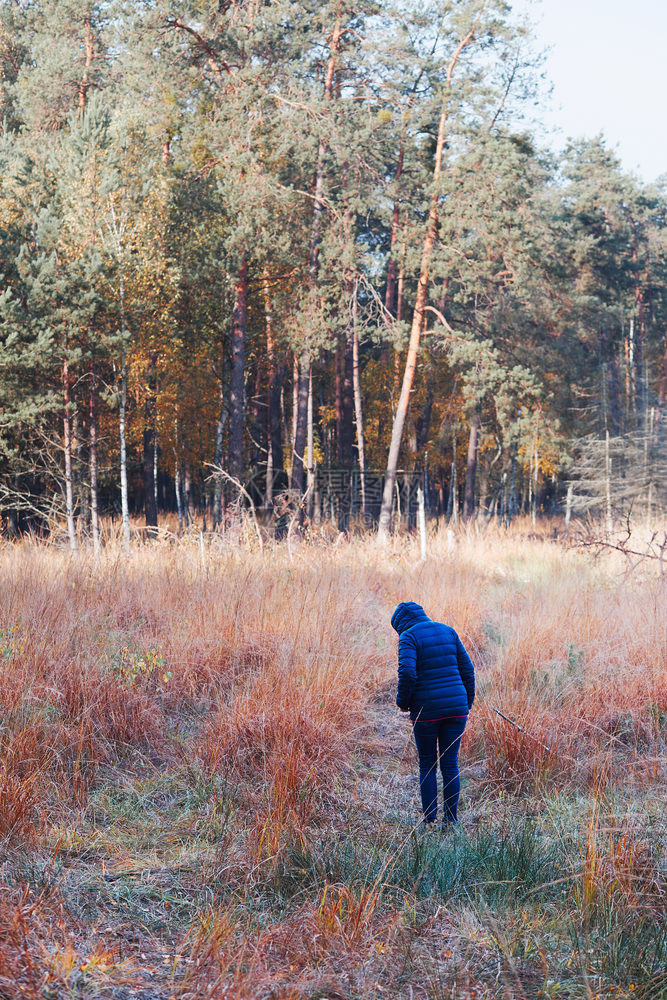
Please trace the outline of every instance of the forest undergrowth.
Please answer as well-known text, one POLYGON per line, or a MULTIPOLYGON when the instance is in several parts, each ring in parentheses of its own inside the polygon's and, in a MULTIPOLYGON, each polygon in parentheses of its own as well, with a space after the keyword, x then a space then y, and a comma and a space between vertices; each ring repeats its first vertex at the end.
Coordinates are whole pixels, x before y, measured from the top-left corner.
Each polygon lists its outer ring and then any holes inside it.
POLYGON ((111 544, 98 559, 27 541, 0 549, 0 995, 4 998, 114 998, 118 1000, 310 1000, 514 998, 665 998, 666 994, 664 756, 667 716, 665 585, 645 564, 628 576, 612 556, 598 558, 521 527, 512 531, 430 537, 428 558, 419 563, 413 539, 399 539, 382 555, 369 538, 253 551, 247 547, 200 547, 199 539, 139 545, 128 557, 111 544), (407 721, 395 708, 396 639, 388 622, 396 602, 411 598, 458 630, 477 667, 478 696, 463 740, 461 821, 455 833, 420 832, 415 754, 407 721))

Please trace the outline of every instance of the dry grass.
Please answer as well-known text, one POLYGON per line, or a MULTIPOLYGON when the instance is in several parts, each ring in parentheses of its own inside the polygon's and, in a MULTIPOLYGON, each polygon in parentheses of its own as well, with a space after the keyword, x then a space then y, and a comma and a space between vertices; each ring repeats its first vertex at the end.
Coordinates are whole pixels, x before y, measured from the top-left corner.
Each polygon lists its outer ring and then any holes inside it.
POLYGON ((99 561, 28 543, 0 550, 0 838, 4 891, 0 913, 0 996, 280 998, 350 997, 658 997, 666 984, 659 976, 664 871, 660 855, 659 799, 667 709, 665 587, 643 567, 626 580, 612 558, 600 564, 549 539, 518 533, 460 534, 455 540, 433 536, 428 561, 417 564, 412 541, 400 540, 383 556, 365 539, 270 550, 160 543, 137 548, 127 560, 111 545, 99 561), (396 643, 388 619, 396 602, 412 598, 457 628, 477 663, 479 697, 463 741, 463 829, 445 841, 418 836, 414 761, 408 731, 392 706, 396 643), (496 707, 524 728, 523 733, 493 713, 496 707))

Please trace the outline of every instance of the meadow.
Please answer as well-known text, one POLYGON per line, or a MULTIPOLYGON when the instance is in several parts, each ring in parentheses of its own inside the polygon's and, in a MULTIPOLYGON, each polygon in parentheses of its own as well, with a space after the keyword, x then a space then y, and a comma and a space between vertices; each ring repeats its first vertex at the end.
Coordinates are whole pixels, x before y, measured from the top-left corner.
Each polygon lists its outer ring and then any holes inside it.
POLYGON ((651 563, 630 572, 618 553, 600 556, 553 539, 551 531, 520 524, 510 532, 432 533, 424 562, 412 538, 397 538, 385 554, 364 538, 258 548, 251 534, 234 546, 196 536, 136 545, 129 556, 110 543, 98 558, 28 541, 0 548, 0 997, 7 998, 113 998, 117 1000, 365 1000, 388 997, 410 1000, 657 999, 667 996, 664 758, 667 710, 665 583, 651 563), (397 643, 388 621, 397 602, 410 598, 457 629, 476 664, 478 695, 463 741, 461 822, 455 832, 428 834, 419 829, 416 759, 409 724, 394 706, 397 643))

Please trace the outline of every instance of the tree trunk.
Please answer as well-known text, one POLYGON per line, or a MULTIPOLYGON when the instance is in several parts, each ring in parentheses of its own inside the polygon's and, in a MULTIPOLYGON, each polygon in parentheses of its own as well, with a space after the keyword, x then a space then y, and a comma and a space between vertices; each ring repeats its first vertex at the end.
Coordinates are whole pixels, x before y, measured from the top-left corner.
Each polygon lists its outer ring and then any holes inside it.
POLYGON ((450 485, 447 508, 447 524, 451 521, 456 525, 458 522, 458 497, 457 474, 456 460, 454 459, 452 462, 450 477, 450 485))
MULTIPOLYGON (((291 456, 293 456, 295 440, 298 411, 299 373, 299 359, 295 352, 292 358, 292 397, 291 420, 290 430, 291 450, 291 456)), ((292 467, 292 458, 290 458, 290 471, 292 467)))
POLYGON ((335 368, 334 382, 335 402, 336 430, 336 463, 339 468, 342 467, 343 457, 343 392, 342 385, 343 381, 342 372, 342 364, 341 337, 337 338, 334 360, 335 368))
POLYGON ((311 362, 309 353, 305 352, 298 358, 298 371, 296 401, 296 421, 294 433, 294 443, 292 461, 291 489, 302 494, 304 486, 304 453, 306 445, 307 429, 307 418, 309 387, 311 374, 311 362))
MULTIPOLYGON (((401 383, 401 373, 402 353, 397 346, 394 350, 394 373, 392 395, 392 410, 394 417, 396 411, 395 406, 395 402, 399 394, 401 383)), ((404 291, 404 267, 401 263, 398 278, 396 308, 396 318, 397 322, 401 322, 403 317, 404 291)), ((405 254, 405 245, 402 250, 405 254)))
MULTIPOLYGON (((290 456, 293 450, 293 439, 290 428, 288 426, 285 402, 285 387, 283 383, 281 387, 280 398, 280 422, 282 433, 282 441, 290 443, 290 456)), ((285 362, 285 376, 287 373, 287 365, 285 362)))
POLYGON ((601 351, 603 359, 603 371, 605 382, 603 389, 603 395, 608 401, 608 411, 613 435, 619 435, 620 428, 619 385, 616 353, 611 345, 607 328, 604 325, 601 329, 601 351))
POLYGON ((67 354, 68 346, 66 342, 62 373, 64 410, 63 414, 64 440, 65 487, 66 499, 66 512, 69 546, 72 551, 77 551, 78 547, 74 516, 73 479, 72 466, 72 441, 70 403, 70 380, 67 354))
POLYGON ((348 327, 346 334, 339 342, 339 350, 337 354, 337 384, 339 465, 343 472, 339 501, 338 524, 339 531, 347 532, 349 525, 349 518, 352 507, 352 494, 351 473, 354 463, 353 445, 354 437, 353 351, 353 330, 348 327))
POLYGON ((341 454, 341 467, 346 470, 352 469, 354 462, 353 448, 354 436, 354 399, 353 386, 354 348, 353 343, 354 337, 352 329, 348 329, 343 345, 342 367, 341 454))
MULTIPOLYGON (((311 360, 310 351, 306 348, 299 357, 297 401, 297 415, 295 426, 291 484, 291 489, 303 492, 304 451, 306 445, 307 423, 308 390, 311 374, 311 360)), ((309 284, 312 300, 311 306, 314 307, 317 284, 319 249, 321 237, 323 206, 322 200, 324 184, 324 167, 328 143, 324 136, 319 143, 315 176, 309 271, 309 284)), ((339 4, 335 23, 331 38, 324 84, 324 92, 325 102, 329 103, 332 99, 334 74, 337 56, 340 48, 342 5, 339 4)))
POLYGON ((287 484, 284 469, 282 426, 282 403, 284 384, 286 373, 286 366, 283 361, 275 365, 273 379, 270 386, 269 417, 270 452, 272 465, 271 488, 270 497, 268 493, 269 486, 267 481, 267 503, 272 503, 275 494, 284 490, 287 484))
POLYGON ((151 351, 149 358, 149 364, 147 386, 147 391, 144 408, 143 459, 143 471, 145 522, 150 534, 156 534, 158 525, 157 514, 157 506, 155 498, 154 456, 156 430, 155 426, 156 412, 157 380, 157 351, 151 351))
POLYGON ((313 399, 312 366, 309 376, 307 414, 307 488, 309 492, 308 511, 308 516, 312 518, 313 504, 313 494, 315 482, 314 453, 314 435, 313 412, 313 399))
MULTIPOLYGON (((433 382, 432 374, 429 372, 427 377, 426 398, 423 412, 416 425, 417 434, 416 447, 417 452, 420 453, 425 449, 428 442, 433 405, 434 401, 433 382)), ((425 502, 429 503, 427 497, 425 502)))
POLYGON ((605 434, 605 499, 606 521, 606 536, 608 540, 611 536, 613 527, 611 497, 611 473, 612 463, 610 455, 609 438, 608 429, 605 434))
POLYGON ((475 485, 477 461, 478 434, 481 422, 479 413, 475 412, 471 420, 470 428, 466 467, 463 514, 464 521, 468 521, 473 517, 475 510, 475 485))
POLYGON ((157 426, 155 432, 153 439, 153 488, 156 511, 159 510, 158 491, 158 449, 157 426))
POLYGON ((427 551, 426 523, 425 514, 425 505, 424 492, 421 486, 418 486, 417 491, 418 513, 418 524, 420 539, 420 558, 422 562, 426 559, 427 551))
POLYGON ((85 56, 84 69, 78 89, 78 105, 79 115, 81 115, 85 109, 87 101, 87 96, 90 85, 90 81, 89 74, 94 55, 94 42, 92 28, 92 20, 89 13, 84 19, 84 46, 85 56))
POLYGON ((617 435, 621 433, 621 414, 619 402, 619 380, 618 363, 616 357, 611 357, 609 364, 609 382, 610 412, 613 434, 617 435))
POLYGON ((267 395, 268 399, 267 414, 267 453, 265 477, 264 501, 264 506, 268 509, 272 508, 274 479, 273 466, 273 453, 271 435, 271 414, 270 410, 271 394, 271 383, 267 378, 267 395))
POLYGON ((537 440, 536 437, 534 454, 531 458, 532 471, 531 488, 531 518, 533 527, 537 527, 536 526, 538 491, 539 473, 539 456, 537 440))
POLYGON ((129 553, 130 541, 129 499, 128 493, 126 428, 127 410, 127 335, 125 307, 125 281, 123 243, 125 219, 118 218, 112 202, 110 202, 108 223, 115 245, 115 250, 119 272, 119 306, 121 341, 120 347, 121 351, 119 397, 119 441, 120 481, 122 532, 122 546, 125 553, 129 553))
POLYGON ((7 533, 10 540, 14 540, 20 537, 20 510, 17 508, 11 508, 6 512, 7 524, 7 533))
POLYGON ((178 532, 179 538, 183 530, 183 511, 181 485, 179 443, 179 435, 178 420, 175 416, 174 423, 174 483, 178 523, 178 532))
POLYGON ((507 473, 505 470, 502 475, 502 484, 500 498, 500 508, 498 514, 498 522, 499 526, 502 526, 506 516, 507 504, 507 473))
POLYGON ((517 514, 518 510, 516 495, 516 481, 517 459, 517 445, 515 441, 512 449, 510 475, 509 497, 506 515, 506 526, 510 528, 512 517, 517 514))
POLYGON ((213 526, 214 531, 220 526, 222 519, 222 502, 223 482, 221 473, 216 471, 222 469, 224 427, 228 416, 224 398, 224 385, 221 379, 220 390, 220 409, 216 427, 216 440, 214 456, 214 477, 213 526))
MULTIPOLYGON (((634 352, 637 418, 637 426, 641 431, 646 431, 647 405, 647 389, 644 368, 644 351, 646 335, 646 313, 644 287, 639 281, 635 289, 635 297, 637 321, 634 331, 634 352)), ((637 265, 638 256, 636 246, 633 252, 633 261, 637 265)))
POLYGON ((440 115, 433 171, 434 190, 431 197, 428 219, 422 250, 420 271, 401 392, 393 423, 377 538, 380 545, 385 544, 390 530, 393 496, 403 431, 417 364, 424 312, 427 301, 430 265, 437 232, 438 216, 438 199, 437 182, 441 172, 448 112, 448 100, 454 68, 462 51, 473 40, 476 23, 460 42, 447 68, 446 88, 440 115))
POLYGON ((658 404, 661 409, 667 400, 667 339, 666 337, 662 361, 661 377, 660 378, 658 396, 658 404))
POLYGON ((407 419, 408 426, 407 439, 407 452, 411 459, 411 471, 414 471, 416 466, 417 452, 417 426, 415 421, 412 417, 411 411, 411 407, 409 404, 407 419))
POLYGON ((366 514, 365 472, 366 468, 361 388, 360 383, 359 350, 359 344, 357 318, 357 299, 356 291, 353 303, 353 381, 354 403, 358 458, 360 471, 361 485, 361 511, 364 518, 366 514))
MULTIPOLYGON (((395 251, 396 243, 399 231, 400 213, 399 197, 395 197, 393 205, 386 287, 385 294, 385 311, 392 316, 396 316, 395 308, 396 288, 398 268, 395 251)), ((397 186, 402 174, 404 155, 404 140, 402 136, 399 151, 395 180, 397 186)))
POLYGON ((487 505, 489 485, 489 469, 486 464, 482 464, 479 477, 479 484, 477 508, 481 517, 487 509, 487 505))
POLYGON ((258 478, 260 467, 264 465, 263 455, 268 451, 264 437, 265 430, 264 422, 260 417, 260 411, 263 407, 263 364, 259 362, 251 367, 246 378, 246 426, 248 430, 247 436, 249 445, 246 449, 245 474, 248 484, 250 494, 256 504, 260 503, 258 484, 258 478))
POLYGON ((285 488, 283 465, 282 429, 281 410, 281 400, 286 372, 284 362, 277 361, 273 327, 273 314, 268 275, 264 274, 264 296, 267 357, 268 362, 267 373, 267 419, 268 425, 267 429, 268 447, 265 495, 265 506, 272 507, 274 495, 285 488))
POLYGON ((78 521, 84 532, 88 530, 88 513, 87 492, 85 487, 82 460, 82 435, 80 424, 79 412, 76 400, 72 400, 70 390, 70 401, 73 409, 71 423, 72 482, 74 499, 74 509, 76 510, 78 503, 78 521))
POLYGON ((120 400, 119 409, 120 478, 121 506, 123 541, 123 548, 125 552, 129 552, 130 544, 130 527, 127 470, 126 427, 127 395, 127 360, 125 346, 125 337, 124 278, 121 273, 120 282, 120 314, 122 339, 120 400))
POLYGON ((100 549, 100 537, 98 503, 98 466, 97 443, 97 418, 96 395, 96 380, 95 367, 91 364, 90 377, 89 408, 89 462, 91 509, 91 526, 93 542, 94 555, 99 557, 100 549))
POLYGON ((628 336, 624 336, 624 363, 625 385, 625 391, 624 398, 625 406, 624 415, 626 428, 629 424, 629 417, 631 410, 631 381, 629 357, 629 352, 630 348, 628 336))
POLYGON ((230 379, 230 419, 229 442, 229 466, 230 474, 240 481, 243 474, 244 389, 245 343, 247 312, 247 261, 243 260, 236 288, 236 295, 232 317, 232 363, 230 379))
POLYGON ((194 502, 192 487, 192 477, 190 465, 186 461, 184 472, 184 497, 185 501, 184 506, 187 527, 193 524, 195 515, 194 502))

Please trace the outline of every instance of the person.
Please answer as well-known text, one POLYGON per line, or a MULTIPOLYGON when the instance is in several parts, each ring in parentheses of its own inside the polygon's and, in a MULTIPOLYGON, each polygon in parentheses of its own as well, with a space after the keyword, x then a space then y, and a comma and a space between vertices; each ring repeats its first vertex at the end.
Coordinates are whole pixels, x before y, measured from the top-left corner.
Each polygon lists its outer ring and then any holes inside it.
POLYGON ((456 823, 460 786, 458 759, 460 742, 475 695, 474 665, 454 628, 429 618, 421 605, 411 601, 399 603, 391 617, 391 625, 399 635, 398 654, 398 685, 396 702, 400 710, 410 713, 419 761, 419 781, 424 823, 433 825, 437 817, 437 771, 439 762, 444 785, 443 828, 456 823))

